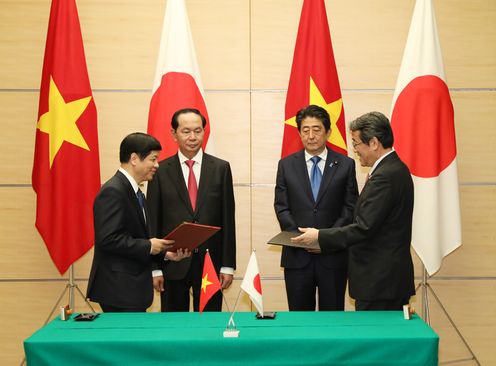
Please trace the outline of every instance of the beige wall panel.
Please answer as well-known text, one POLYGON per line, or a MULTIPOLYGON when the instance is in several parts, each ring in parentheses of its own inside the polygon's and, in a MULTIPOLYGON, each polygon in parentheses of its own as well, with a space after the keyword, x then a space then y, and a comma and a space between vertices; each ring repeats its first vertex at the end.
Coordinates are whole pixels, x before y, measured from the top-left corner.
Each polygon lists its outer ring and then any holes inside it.
MULTIPOLYGON (((150 0, 139 2, 129 0, 121 1, 110 0, 104 1, 87 0, 78 2, 78 9, 91 84, 96 89, 151 89, 155 72, 166 0, 150 0)), ((205 88, 247 88, 249 84, 249 10, 247 1, 233 1, 225 0, 215 2, 215 12, 211 3, 202 1, 187 1, 187 7, 201 72, 205 88)), ((50 1, 31 1, 27 2, 8 1, 2 6, 0 46, 1 54, 11 55, 3 60, 4 66, 0 72, 3 88, 39 88, 50 7, 50 1), (13 38, 23 42, 12 42, 13 38)))
MULTIPOLYGON (((99 1, 89 1, 79 4, 80 13, 91 80, 94 88, 129 89, 152 89, 159 48, 166 0, 149 0, 140 2, 130 1, 107 1, 103 2, 99 1)), ((223 0, 214 2, 197 1, 186 1, 191 28, 204 88, 247 88, 249 84, 249 15, 248 2, 223 0)))
MULTIPOLYGON (((224 290, 224 295, 226 300, 228 304, 229 310, 232 311, 236 302, 236 300, 240 291, 240 287, 242 280, 235 279, 229 289, 224 290)), ((236 306, 236 311, 243 312, 252 311, 251 301, 248 295, 243 291, 242 291, 236 306)), ((228 310, 224 301, 222 311, 228 311, 228 310)))
MULTIPOLYGON (((431 286, 464 337, 477 356, 482 365, 492 365, 496 363, 496 355, 493 350, 496 342, 496 320, 494 316, 494 306, 496 302, 496 281, 492 280, 444 281, 435 281, 430 281, 431 286)), ((440 334, 440 361, 448 361, 468 355, 451 325, 432 295, 429 292, 429 300, 431 312, 431 324, 434 330, 440 334)), ((419 295, 415 307, 417 311, 421 311, 421 299, 419 295)))
POLYGON ((493 121, 493 117, 496 113, 496 94, 494 91, 490 92, 452 92, 451 94, 454 106, 457 143, 457 158, 460 182, 488 182, 492 183, 496 182, 496 126, 493 121))
POLYGON ((94 96, 97 107, 100 156, 100 165, 102 184, 114 175, 119 166, 119 147, 123 138, 130 133, 135 132, 146 132, 150 97, 150 93, 115 93, 95 92, 94 96))
POLYGON ((462 246, 457 249, 444 260, 442 268, 438 273, 441 276, 469 276, 496 277, 496 272, 495 264, 496 262, 496 234, 494 229, 496 226, 496 188, 493 186, 462 186, 460 192, 461 196, 462 228, 462 246))
POLYGON ((304 3, 300 0, 291 2, 282 0, 269 1, 259 0, 251 0, 251 87, 254 89, 287 89, 291 68, 296 37, 302 3, 304 3))
POLYGON ((2 131, 0 138, 0 153, 4 158, 13 163, 4 164, 0 176, 0 184, 31 184, 31 177, 33 160, 36 124, 38 109, 38 93, 30 92, 25 93, 15 92, 0 92, 0 112, 2 116, 0 123, 0 127, 2 131))
POLYGON ((87 0, 77 2, 88 68, 91 84, 94 89, 151 89, 154 77, 165 5, 165 1, 157 0, 149 0, 138 2, 131 0, 118 1, 114 0, 87 0))
POLYGON ((26 1, 8 0, 2 0, 0 7, 0 56, 2 54, 0 72, 0 88, 39 88, 48 23, 50 0, 30 0, 26 1))
POLYGON ((214 150, 213 154, 222 159, 229 161, 231 166, 234 183, 250 183, 250 154, 251 140, 250 117, 250 97, 249 93, 237 92, 206 92, 206 102, 211 123, 214 150))
POLYGON ((0 192, 0 278, 4 279, 25 278, 61 278, 48 253, 46 247, 34 225, 35 221, 35 195, 33 190, 29 187, 1 187, 0 192))
MULTIPOLYGON (((40 282, 14 283, 2 282, 0 285, 0 295, 2 310, 0 313, 0 321, 2 325, 0 329, 0 364, 5 365, 19 365, 24 356, 23 341, 43 325, 65 287, 65 283, 61 282, 40 282)), ((67 296, 63 301, 64 306, 69 301, 67 296)))
MULTIPOLYGON (((264 307, 264 311, 288 311, 288 307, 284 281, 283 279, 266 279, 262 278, 262 286, 264 307)), ((254 311, 256 310, 253 306, 254 311)))
POLYGON ((280 159, 284 126, 284 106, 286 93, 278 92, 253 92, 252 97, 252 183, 275 184, 278 160, 280 159))
POLYGON ((439 35, 448 83, 451 88, 494 88, 496 81, 496 47, 489 46, 496 44, 496 2, 489 0, 476 0, 467 2, 463 0, 443 0, 434 2, 439 35))
POLYGON ((251 225, 252 220, 251 215, 251 193, 249 187, 235 187, 234 192, 235 192, 236 228, 236 254, 237 268, 235 274, 235 278, 242 278, 251 254, 251 225))
POLYGON ((341 87, 345 89, 373 89, 394 88, 407 36, 408 29, 415 1, 401 1, 383 0, 370 2, 366 0, 347 2, 335 0, 337 1, 326 1, 327 10, 337 69, 340 80, 341 87))
MULTIPOLYGON (((362 0, 352 2, 326 1, 328 17, 336 62, 342 88, 349 89, 364 88, 394 88, 406 41, 415 1, 397 1, 385 0, 373 2, 362 0)), ((496 77, 496 50, 486 45, 495 43, 496 29, 494 22, 496 18, 496 7, 493 1, 483 0, 468 3, 460 0, 455 2, 446 0, 435 3, 441 45, 443 49, 446 68, 451 87, 493 87, 496 77), (473 43, 474 39, 481 40, 473 43), (476 59, 472 55, 479 55, 476 59)), ((275 89, 287 88, 291 67, 297 30, 301 9, 301 2, 265 1, 252 1, 252 84, 254 88, 275 89), (280 34, 287 35, 282 40, 280 34)))
MULTIPOLYGON (((408 29, 413 4, 409 2, 400 2, 387 0, 372 2, 363 0, 354 2, 326 1, 326 7, 338 73, 342 88, 390 88, 394 87, 408 29), (360 56, 356 57, 359 49, 360 56)), ((268 1, 258 0, 252 2, 252 86, 256 89, 285 89, 288 85, 302 4, 302 2, 268 1), (281 33, 286 36, 281 38, 281 33)))
POLYGON ((77 261, 74 264, 74 275, 76 279, 83 279, 85 285, 89 277, 93 258, 94 248, 92 247, 88 252, 77 261))
POLYGON ((252 214, 252 225, 253 229, 252 234, 252 246, 257 252, 257 258, 262 277, 270 277, 283 278, 283 272, 280 266, 281 247, 266 244, 267 241, 281 231, 273 208, 274 196, 274 188, 269 186, 258 186, 253 187, 252 200, 253 209, 252 214))
POLYGON ((249 26, 250 2, 246 0, 218 0, 214 1, 194 0, 186 0, 194 43, 197 53, 198 61, 203 83, 206 89, 248 89, 250 80, 249 48, 250 44, 249 26))

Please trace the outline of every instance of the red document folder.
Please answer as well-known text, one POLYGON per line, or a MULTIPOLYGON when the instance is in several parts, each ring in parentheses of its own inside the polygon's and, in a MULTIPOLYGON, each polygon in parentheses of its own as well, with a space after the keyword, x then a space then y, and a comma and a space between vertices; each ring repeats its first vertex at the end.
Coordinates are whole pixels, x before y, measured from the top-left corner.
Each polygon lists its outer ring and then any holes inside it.
POLYGON ((175 242, 171 248, 165 250, 175 252, 179 249, 188 249, 191 251, 203 243, 207 240, 218 231, 221 229, 220 227, 204 225, 192 223, 184 222, 176 227, 173 231, 168 234, 164 239, 175 240, 175 242))

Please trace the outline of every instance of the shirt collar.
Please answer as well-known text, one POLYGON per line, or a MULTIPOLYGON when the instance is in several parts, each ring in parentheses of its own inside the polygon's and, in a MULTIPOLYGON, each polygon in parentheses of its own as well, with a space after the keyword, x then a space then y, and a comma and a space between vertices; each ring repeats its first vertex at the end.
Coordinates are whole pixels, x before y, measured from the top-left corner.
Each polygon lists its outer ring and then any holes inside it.
POLYGON ((139 188, 139 186, 137 182, 135 180, 124 168, 120 167, 118 170, 126 177, 132 186, 135 193, 136 194, 139 188))
POLYGON ((199 149, 199 150, 195 156, 191 159, 189 159, 183 155, 179 149, 178 152, 178 156, 180 163, 181 164, 182 164, 187 160, 191 160, 195 161, 195 164, 201 165, 203 157, 203 153, 202 149, 199 149))
MULTIPOLYGON (((321 159, 321 160, 325 162, 328 154, 327 148, 326 148, 318 155, 321 159)), ((304 150, 305 156, 305 161, 308 162, 314 155, 309 154, 306 150, 304 150)))
POLYGON ((377 167, 382 160, 387 156, 394 152, 395 151, 394 148, 392 150, 383 155, 378 159, 376 161, 372 167, 369 172, 369 176, 371 176, 373 172, 377 167))

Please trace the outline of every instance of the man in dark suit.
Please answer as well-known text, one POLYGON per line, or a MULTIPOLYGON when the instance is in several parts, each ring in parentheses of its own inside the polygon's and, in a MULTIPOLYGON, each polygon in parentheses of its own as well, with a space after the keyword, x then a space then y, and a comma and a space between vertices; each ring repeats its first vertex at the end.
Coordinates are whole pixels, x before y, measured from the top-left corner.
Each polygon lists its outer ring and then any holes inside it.
MULTIPOLYGON (((154 238, 150 239, 147 222, 149 217, 143 193, 139 188, 139 184, 152 179, 158 167, 157 159, 162 145, 150 135, 139 133, 133 133, 124 138, 120 146, 120 158, 121 166, 114 176, 102 186, 94 202, 94 215, 95 243, 94 256, 88 284, 87 297, 92 301, 98 302, 104 312, 144 312, 153 302, 152 256, 163 252, 172 241, 154 238)), ((178 260, 190 254, 181 252, 166 254, 172 260, 178 260)))
POLYGON ((402 310, 402 306, 409 303, 409 299, 415 292, 413 267, 410 249, 413 206, 413 183, 409 170, 392 148, 394 140, 389 121, 384 115, 378 112, 371 112, 360 117, 350 124, 354 150, 359 157, 362 166, 371 167, 368 179, 358 199, 352 224, 338 228, 321 229, 321 230, 302 228, 303 234, 292 240, 302 243, 309 243, 318 239, 322 253, 332 253, 337 250, 349 249, 349 293, 356 301, 355 305, 357 310, 402 310))
MULTIPOLYGON (((354 160, 325 147, 331 133, 329 113, 324 109, 315 105, 311 105, 297 112, 296 121, 304 149, 286 157, 279 162, 276 182, 274 207, 282 230, 298 232, 298 227, 312 227, 321 228, 342 226, 351 223, 353 210, 358 194, 354 160)), ((344 310, 344 299, 347 277, 347 250, 324 254, 310 253, 304 249, 284 246, 282 250, 281 265, 284 269, 284 273, 289 310, 294 311, 316 311, 316 293, 318 289, 318 309, 322 311, 335 310, 344 310)))
MULTIPOLYGON (((161 291, 162 311, 190 311, 190 289, 192 289, 194 311, 198 311, 204 259, 207 248, 224 290, 232 284, 236 260, 234 200, 232 177, 229 163, 203 152, 202 147, 206 120, 197 109, 180 109, 172 116, 171 131, 179 149, 177 154, 160 162, 160 165, 155 178, 148 186, 148 196, 153 234, 159 237, 164 237, 183 221, 222 227, 221 230, 195 250, 190 258, 177 263, 168 261, 162 262, 154 273, 154 286, 157 291, 161 291)), ((218 291, 205 307, 205 311, 220 311, 222 307, 222 294, 218 291)))

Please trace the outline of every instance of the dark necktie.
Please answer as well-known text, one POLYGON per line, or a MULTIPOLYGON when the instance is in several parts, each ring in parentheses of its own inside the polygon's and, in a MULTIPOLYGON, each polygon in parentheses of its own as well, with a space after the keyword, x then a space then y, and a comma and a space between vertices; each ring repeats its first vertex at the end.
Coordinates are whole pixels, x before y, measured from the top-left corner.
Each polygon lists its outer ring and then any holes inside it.
POLYGON ((318 166, 318 164, 321 159, 319 156, 314 156, 310 159, 313 163, 310 176, 312 192, 315 202, 317 198, 322 178, 322 173, 318 166))
POLYGON ((138 190, 136 194, 138 199, 139 204, 144 216, 146 222, 146 217, 144 209, 145 200, 145 196, 141 190, 141 189, 138 188, 138 190))
POLYGON ((193 167, 195 161, 191 160, 186 160, 185 162, 187 165, 189 169, 188 184, 188 189, 190 200, 193 210, 194 211, 196 207, 197 193, 197 185, 196 178, 194 174, 193 167))

